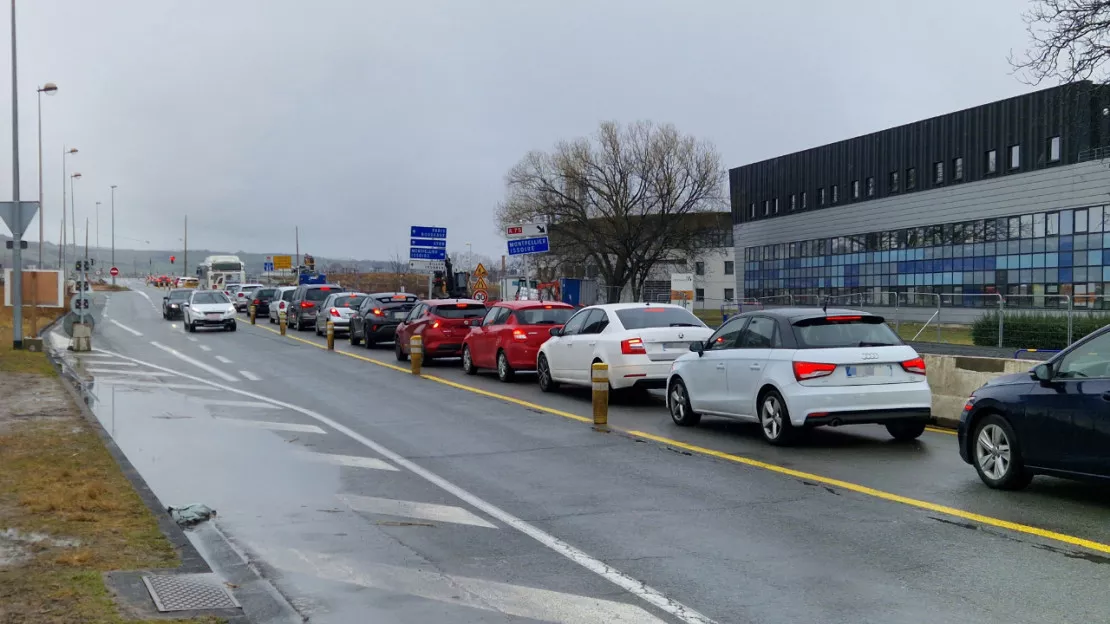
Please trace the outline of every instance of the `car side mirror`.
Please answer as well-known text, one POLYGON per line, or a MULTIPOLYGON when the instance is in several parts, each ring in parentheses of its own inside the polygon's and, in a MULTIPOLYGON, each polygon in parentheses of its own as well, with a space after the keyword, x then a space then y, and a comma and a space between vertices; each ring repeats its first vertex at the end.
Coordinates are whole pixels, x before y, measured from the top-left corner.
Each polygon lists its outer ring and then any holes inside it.
POLYGON ((563 329, 558 327, 550 328, 549 334, 553 337, 558 337, 563 335, 563 329))
POLYGON ((700 341, 690 343, 690 351, 697 353, 699 356, 703 355, 705 348, 705 344, 700 341))
POLYGON ((163 301, 166 302, 168 302, 169 299, 167 295, 166 297, 163 297, 163 301))
POLYGON ((1048 382, 1052 380, 1053 373, 1051 364, 1046 363, 1044 364, 1039 364, 1032 369, 1031 375, 1034 380, 1041 382, 1048 382))

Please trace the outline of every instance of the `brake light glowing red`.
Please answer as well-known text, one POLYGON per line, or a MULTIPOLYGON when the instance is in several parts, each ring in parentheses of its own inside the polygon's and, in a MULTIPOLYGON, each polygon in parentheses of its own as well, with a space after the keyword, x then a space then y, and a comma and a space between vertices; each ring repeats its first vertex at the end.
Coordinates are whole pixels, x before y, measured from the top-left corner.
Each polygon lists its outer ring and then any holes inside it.
POLYGON ((646 313, 647 312, 664 312, 667 310, 664 308, 645 308, 646 313))
POLYGON ((372 314, 376 316, 382 316, 383 314, 382 309, 378 308, 374 308, 376 309, 373 309, 372 314))
POLYGON ((514 339, 522 341, 527 339, 527 335, 525 331, 520 329, 514 329, 512 333, 514 339))
POLYGON ((341 315, 340 314, 337 308, 332 307, 329 311, 329 314, 334 317, 338 317, 341 315))
POLYGON ((303 301, 299 304, 302 309, 307 308, 311 308, 315 306, 314 302, 303 301))
POLYGON ((901 365, 906 372, 923 375, 926 375, 926 365, 924 360, 921 356, 920 357, 900 363, 901 365))
POLYGON ((464 303, 460 303, 456 304, 456 306, 457 308, 464 309, 468 307, 468 304, 464 303))
POLYGON ((621 351, 623 355, 642 354, 646 354, 646 348, 641 338, 632 338, 621 341, 621 351))
POLYGON ((793 370, 795 378, 799 381, 817 378, 827 376, 832 374, 836 368, 836 364, 805 362, 794 361, 793 364, 793 370))
POLYGON ((254 299, 253 302, 254 305, 256 305, 260 304, 260 299, 254 299))
POLYGON ((320 288, 320 290, 323 292, 328 292, 332 289, 330 287, 325 286, 320 288))
POLYGON ((828 321, 839 322, 843 322, 858 321, 863 318, 860 316, 828 316, 824 319, 828 321))

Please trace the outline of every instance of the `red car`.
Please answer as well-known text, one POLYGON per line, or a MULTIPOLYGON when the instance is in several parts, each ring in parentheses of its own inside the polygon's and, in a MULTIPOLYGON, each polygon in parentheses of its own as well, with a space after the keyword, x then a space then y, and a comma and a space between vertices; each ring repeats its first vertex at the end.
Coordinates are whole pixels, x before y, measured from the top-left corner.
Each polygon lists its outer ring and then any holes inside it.
POLYGON ((506 382, 511 380, 517 370, 535 370, 538 351, 541 345, 551 337, 550 331, 552 327, 561 327, 575 311, 574 307, 565 303, 521 300, 500 302, 491 307, 483 318, 473 326, 463 342, 463 368, 466 373, 473 375, 480 369, 496 369, 500 380, 506 382))
POLYGON ((470 329, 468 322, 473 319, 480 319, 488 312, 484 302, 471 299, 439 299, 421 301, 414 306, 395 329, 395 352, 398 362, 408 359, 411 338, 415 335, 422 336, 422 345, 425 362, 437 358, 462 356, 463 340, 470 329))

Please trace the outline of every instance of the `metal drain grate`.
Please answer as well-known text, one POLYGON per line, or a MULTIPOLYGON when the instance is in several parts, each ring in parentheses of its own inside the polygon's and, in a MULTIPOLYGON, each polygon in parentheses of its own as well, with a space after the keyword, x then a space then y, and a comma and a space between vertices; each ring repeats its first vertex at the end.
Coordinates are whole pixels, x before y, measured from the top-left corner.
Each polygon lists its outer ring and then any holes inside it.
POLYGON ((196 610, 228 609, 240 608, 239 603, 228 591, 215 574, 183 574, 181 575, 143 575, 143 580, 157 608, 161 612, 196 610))

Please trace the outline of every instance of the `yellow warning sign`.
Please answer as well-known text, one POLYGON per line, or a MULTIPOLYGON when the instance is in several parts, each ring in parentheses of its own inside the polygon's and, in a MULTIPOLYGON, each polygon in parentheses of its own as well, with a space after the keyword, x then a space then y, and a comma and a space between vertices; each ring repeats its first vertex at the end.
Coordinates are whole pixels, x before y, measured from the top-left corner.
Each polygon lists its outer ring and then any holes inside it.
POLYGON ((474 290, 487 290, 488 286, 487 282, 484 277, 479 277, 476 281, 474 286, 474 290))
POLYGON ((484 278, 488 276, 488 272, 482 263, 479 263, 475 269, 473 273, 474 277, 480 279, 484 278))

